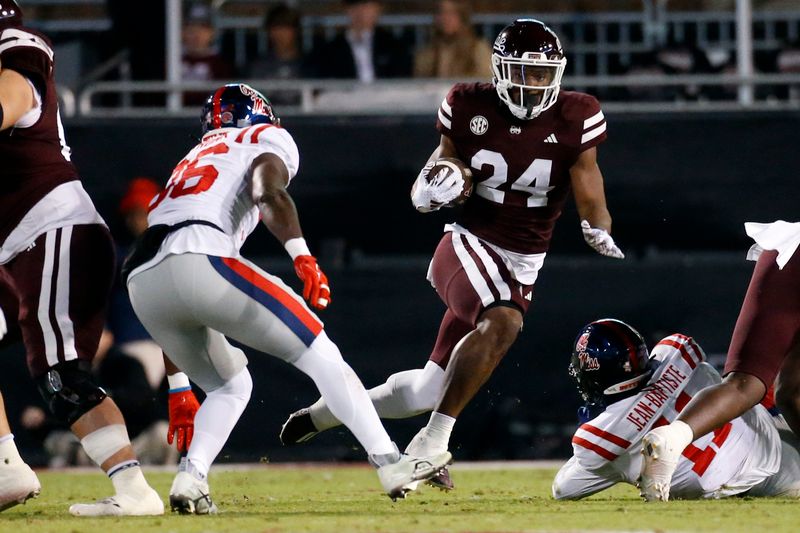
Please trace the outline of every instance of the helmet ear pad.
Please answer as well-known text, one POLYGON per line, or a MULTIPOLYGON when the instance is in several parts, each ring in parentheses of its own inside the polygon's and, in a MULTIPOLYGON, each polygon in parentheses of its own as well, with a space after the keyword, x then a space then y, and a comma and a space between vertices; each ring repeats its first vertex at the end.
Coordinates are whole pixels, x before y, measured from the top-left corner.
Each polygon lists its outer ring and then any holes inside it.
POLYGON ((643 338, 637 331, 624 322, 613 319, 602 319, 584 326, 580 331, 575 341, 568 372, 575 380, 581 395, 586 402, 607 405, 639 392, 647 383, 648 379, 652 374, 653 366, 649 358, 648 350, 643 338))

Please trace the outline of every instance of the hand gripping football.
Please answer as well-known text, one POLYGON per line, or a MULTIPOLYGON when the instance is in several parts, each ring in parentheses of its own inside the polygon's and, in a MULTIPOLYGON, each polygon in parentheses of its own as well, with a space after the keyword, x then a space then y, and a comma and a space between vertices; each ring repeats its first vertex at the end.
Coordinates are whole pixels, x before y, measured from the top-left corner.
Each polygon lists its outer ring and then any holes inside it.
POLYGON ((443 186, 454 181, 464 183, 456 198, 446 203, 446 206, 462 205, 472 193, 473 187, 472 172, 470 168, 457 158, 439 158, 434 164, 427 176, 428 183, 433 184, 439 184, 443 186))

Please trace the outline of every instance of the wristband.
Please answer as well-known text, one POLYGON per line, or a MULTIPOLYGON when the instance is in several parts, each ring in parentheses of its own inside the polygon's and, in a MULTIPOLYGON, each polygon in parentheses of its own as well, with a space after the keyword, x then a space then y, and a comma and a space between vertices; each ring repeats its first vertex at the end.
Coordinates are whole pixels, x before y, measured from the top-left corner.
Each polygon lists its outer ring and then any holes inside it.
POLYGON ((290 256, 293 261, 297 257, 303 255, 311 255, 310 251, 304 238, 299 237, 287 240, 284 244, 285 249, 290 256))
POLYGON ((169 388, 169 393, 179 392, 185 390, 190 390, 191 386, 188 377, 183 372, 179 372, 172 375, 167 376, 169 388))

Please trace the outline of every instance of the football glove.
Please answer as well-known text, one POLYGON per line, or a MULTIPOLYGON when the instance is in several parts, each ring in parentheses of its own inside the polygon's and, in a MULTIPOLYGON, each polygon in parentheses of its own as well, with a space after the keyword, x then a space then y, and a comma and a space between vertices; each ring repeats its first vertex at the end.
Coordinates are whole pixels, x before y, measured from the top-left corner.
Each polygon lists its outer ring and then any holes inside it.
POLYGON ((605 230, 601 228, 592 228, 587 220, 582 220, 580 224, 584 239, 588 245, 592 247, 597 252, 602 255, 614 258, 625 258, 624 254, 615 243, 610 234, 605 230))
POLYGON ((423 168, 417 178, 415 186, 412 192, 412 203, 417 210, 423 212, 435 211, 458 198, 462 193, 464 186, 464 181, 463 177, 447 170, 442 170, 435 176, 429 178, 430 169, 435 165, 435 161, 430 161, 423 168))
POLYGON ((167 438, 168 444, 172 445, 174 439, 176 441, 176 445, 179 452, 187 452, 193 438, 194 422, 194 417, 199 408, 199 404, 190 387, 173 390, 169 391, 169 424, 167 438))
POLYGON ((319 309, 325 309, 331 301, 330 289, 328 279, 318 266, 316 258, 310 255, 299 255, 294 260, 295 269, 297 276, 304 282, 303 297, 313 307, 319 309))

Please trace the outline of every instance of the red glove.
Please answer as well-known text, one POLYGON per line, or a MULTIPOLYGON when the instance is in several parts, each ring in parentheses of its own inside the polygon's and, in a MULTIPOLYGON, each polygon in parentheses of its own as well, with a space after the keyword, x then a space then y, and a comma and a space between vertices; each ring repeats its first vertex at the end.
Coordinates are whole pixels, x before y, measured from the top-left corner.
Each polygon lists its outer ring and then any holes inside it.
POLYGON ((172 445, 175 435, 177 434, 176 444, 179 452, 187 452, 193 436, 194 420, 195 415, 199 408, 199 403, 190 388, 183 388, 169 392, 169 425, 167 438, 168 444, 172 445))
POLYGON ((294 263, 296 274, 304 282, 303 297, 313 307, 320 309, 325 309, 331 301, 330 290, 327 277, 318 266, 316 258, 310 255, 300 255, 295 258, 294 263))

